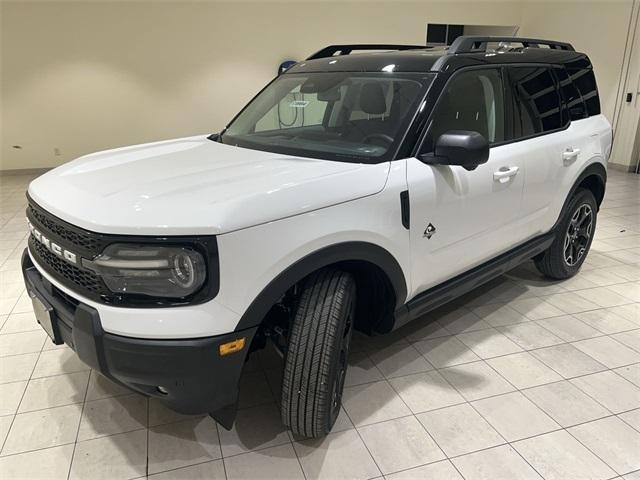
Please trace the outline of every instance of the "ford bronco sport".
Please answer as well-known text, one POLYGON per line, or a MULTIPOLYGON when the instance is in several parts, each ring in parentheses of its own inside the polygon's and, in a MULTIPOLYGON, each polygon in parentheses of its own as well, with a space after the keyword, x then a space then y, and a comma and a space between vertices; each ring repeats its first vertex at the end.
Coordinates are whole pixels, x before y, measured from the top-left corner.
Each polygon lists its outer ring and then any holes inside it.
POLYGON ((542 274, 558 280, 576 275, 589 251, 606 182, 606 163, 613 143, 610 124, 601 113, 592 66, 587 56, 565 43, 531 39, 462 36, 446 49, 396 45, 343 45, 327 47, 274 79, 218 134, 172 140, 87 155, 44 174, 29 185, 27 215, 31 232, 23 259, 24 278, 39 322, 56 344, 67 343, 85 363, 112 380, 185 413, 208 413, 229 429, 235 418, 239 376, 250 353, 271 341, 284 356, 281 414, 283 422, 299 435, 315 437, 329 433, 339 412, 352 331, 385 334, 532 258, 542 274))

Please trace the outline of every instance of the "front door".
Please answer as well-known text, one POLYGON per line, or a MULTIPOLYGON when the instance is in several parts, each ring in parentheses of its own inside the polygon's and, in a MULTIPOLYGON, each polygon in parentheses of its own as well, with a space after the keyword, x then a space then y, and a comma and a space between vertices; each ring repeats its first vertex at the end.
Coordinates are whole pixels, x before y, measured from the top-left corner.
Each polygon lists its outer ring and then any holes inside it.
POLYGON ((432 152, 435 139, 444 132, 452 130, 470 130, 480 132, 490 142, 491 148, 488 162, 470 171, 458 166, 426 164, 415 158, 406 160, 411 212, 412 296, 455 276, 509 249, 522 241, 522 235, 518 223, 524 183, 525 166, 518 152, 517 144, 502 144, 505 139, 505 98, 501 68, 467 70, 457 74, 449 81, 436 107, 422 153, 432 152))

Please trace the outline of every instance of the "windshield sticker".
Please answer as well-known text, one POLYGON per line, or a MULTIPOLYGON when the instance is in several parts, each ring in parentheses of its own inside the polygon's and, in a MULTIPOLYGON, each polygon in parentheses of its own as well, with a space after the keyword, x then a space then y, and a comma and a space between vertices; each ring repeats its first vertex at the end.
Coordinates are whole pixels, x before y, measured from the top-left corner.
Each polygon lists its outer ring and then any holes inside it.
POLYGON ((299 100, 294 100, 288 105, 292 108, 303 108, 307 107, 310 102, 309 101, 299 100))

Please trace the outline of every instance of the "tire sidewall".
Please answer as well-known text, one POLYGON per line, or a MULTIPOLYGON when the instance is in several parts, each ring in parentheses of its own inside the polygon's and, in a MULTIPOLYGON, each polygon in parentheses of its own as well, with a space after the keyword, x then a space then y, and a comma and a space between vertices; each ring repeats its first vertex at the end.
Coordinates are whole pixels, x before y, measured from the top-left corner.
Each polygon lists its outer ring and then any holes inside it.
POLYGON ((317 272, 305 281, 296 307, 289 338, 290 342, 284 361, 281 411, 283 422, 295 434, 310 438, 318 438, 330 432, 340 412, 342 388, 336 389, 336 380, 340 378, 344 379, 347 373, 349 348, 355 323, 353 316, 356 308, 356 285, 355 280, 350 273, 332 269, 324 269, 317 272), (340 370, 340 358, 344 358, 344 376, 338 377, 340 370), (337 405, 334 409, 334 394, 338 390, 340 394, 337 405), (345 336, 345 327, 351 314, 351 327, 345 336), (334 294, 328 295, 328 289, 332 290, 334 294), (345 355, 340 357, 343 350, 345 355))
POLYGON ((588 190, 580 189, 571 200, 565 212, 565 214, 559 226, 554 243, 554 247, 556 248, 561 268, 565 271, 566 276, 570 277, 576 274, 580 269, 588 254, 595 235, 597 220, 597 214, 598 208, 594 195, 588 190), (570 222, 577 209, 586 204, 589 205, 592 211, 593 218, 592 231, 585 248, 585 252, 576 264, 572 265, 568 265, 565 260, 564 253, 564 242, 570 222))
MULTIPOLYGON (((347 277, 347 284, 345 290, 345 295, 348 299, 340 316, 340 323, 337 327, 339 332, 343 331, 350 314, 352 323, 347 340, 347 363, 345 366, 345 377, 348 366, 348 357, 354 328, 353 324, 355 320, 354 316, 356 303, 356 294, 355 283, 351 277, 347 277)), ((331 365, 328 377, 332 386, 329 405, 328 405, 326 432, 330 432, 338 417, 340 412, 342 402, 340 401, 338 405, 337 410, 334 415, 332 402, 333 396, 333 389, 338 373, 340 349, 340 343, 338 342, 332 347, 332 354, 331 365)), ((341 387, 344 388, 344 381, 341 387)), ((342 397, 342 392, 339 393, 342 397)))

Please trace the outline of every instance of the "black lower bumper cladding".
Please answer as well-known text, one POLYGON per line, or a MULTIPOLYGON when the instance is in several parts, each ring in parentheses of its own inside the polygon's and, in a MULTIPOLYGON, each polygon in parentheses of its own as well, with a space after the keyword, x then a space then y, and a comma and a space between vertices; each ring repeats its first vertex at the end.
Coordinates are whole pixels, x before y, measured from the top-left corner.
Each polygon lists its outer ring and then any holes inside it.
MULTIPOLYGON (((226 428, 231 428, 235 418, 239 381, 247 352, 257 328, 253 328, 224 335, 193 339, 168 340, 144 339, 125 337, 108 333, 103 330, 97 310, 74 299, 55 287, 39 273, 25 249, 22 259, 22 268, 27 289, 52 307, 59 339, 73 349, 84 363, 113 381, 134 391, 159 400, 169 408, 183 414, 197 414, 208 413, 226 428), (245 336, 247 347, 241 351, 224 356, 219 356, 219 345, 236 339, 245 336)), ((178 311, 176 321, 180 321, 178 311)))

